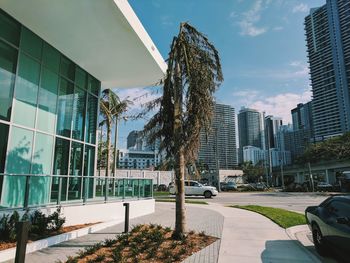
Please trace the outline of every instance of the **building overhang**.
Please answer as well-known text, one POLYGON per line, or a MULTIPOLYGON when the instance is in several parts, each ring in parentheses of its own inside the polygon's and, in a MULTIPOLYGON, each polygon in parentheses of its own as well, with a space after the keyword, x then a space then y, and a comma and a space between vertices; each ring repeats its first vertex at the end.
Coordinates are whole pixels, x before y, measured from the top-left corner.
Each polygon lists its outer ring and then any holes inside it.
POLYGON ((162 78, 166 70, 166 63, 129 4, 126 0, 6 0, 0 0, 0 7, 20 22, 53 46, 102 82, 103 87, 139 87, 153 85, 162 78))

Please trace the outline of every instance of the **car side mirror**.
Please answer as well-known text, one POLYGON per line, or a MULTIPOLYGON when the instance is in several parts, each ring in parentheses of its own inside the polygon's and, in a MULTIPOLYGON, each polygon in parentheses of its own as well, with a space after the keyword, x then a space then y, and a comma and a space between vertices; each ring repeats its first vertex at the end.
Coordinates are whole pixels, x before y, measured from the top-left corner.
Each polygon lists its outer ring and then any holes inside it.
POLYGON ((345 217, 338 217, 337 219, 337 223, 342 224, 349 225, 350 223, 350 222, 349 218, 345 217))

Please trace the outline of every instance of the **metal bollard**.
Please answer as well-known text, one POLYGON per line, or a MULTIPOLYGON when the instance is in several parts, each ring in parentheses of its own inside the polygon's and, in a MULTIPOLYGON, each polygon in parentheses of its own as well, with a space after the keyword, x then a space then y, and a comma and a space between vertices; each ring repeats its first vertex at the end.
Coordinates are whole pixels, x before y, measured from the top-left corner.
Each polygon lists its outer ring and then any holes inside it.
POLYGON ((125 218, 124 233, 128 233, 129 231, 129 210, 130 204, 128 203, 124 203, 123 206, 125 206, 125 218))
POLYGON ((25 263, 26 247, 28 239, 28 233, 30 224, 29 221, 21 221, 16 224, 17 243, 16 248, 15 263, 25 263))

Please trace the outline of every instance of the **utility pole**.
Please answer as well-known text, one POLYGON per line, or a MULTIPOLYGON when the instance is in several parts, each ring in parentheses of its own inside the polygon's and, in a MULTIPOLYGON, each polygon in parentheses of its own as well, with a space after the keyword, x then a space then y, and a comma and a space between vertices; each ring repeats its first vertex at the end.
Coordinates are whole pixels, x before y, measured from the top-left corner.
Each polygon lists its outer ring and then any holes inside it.
POLYGON ((313 193, 314 191, 314 183, 311 169, 311 165, 309 161, 308 163, 308 167, 309 171, 310 182, 312 190, 313 193))
POLYGON ((284 156, 282 150, 281 152, 281 157, 280 161, 281 173, 282 189, 285 189, 284 175, 283 168, 284 156))
POLYGON ((216 163, 217 176, 218 188, 218 192, 221 192, 220 181, 220 163, 218 153, 218 126, 215 130, 215 147, 216 145, 215 149, 216 163))

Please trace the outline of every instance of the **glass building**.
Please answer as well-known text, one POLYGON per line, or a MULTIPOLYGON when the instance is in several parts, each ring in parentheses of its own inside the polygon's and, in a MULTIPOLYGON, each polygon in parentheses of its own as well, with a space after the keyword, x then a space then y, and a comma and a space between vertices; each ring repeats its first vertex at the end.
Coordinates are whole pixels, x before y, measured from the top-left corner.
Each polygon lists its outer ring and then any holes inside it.
MULTIPOLYGON (((96 134, 98 111, 98 99, 101 83, 95 78, 27 28, 8 15, 0 9, 0 162, 0 173, 5 174, 0 181, 1 207, 15 207, 23 205, 27 177, 17 175, 63 175, 61 197, 58 196, 59 177, 31 177, 31 191, 28 197, 28 205, 37 205, 56 202, 59 197, 62 202, 82 198, 83 194, 89 197, 93 197, 93 183, 84 187, 81 176, 94 176, 96 145, 96 134)), ((84 184, 88 184, 90 180, 85 180, 84 184)))

